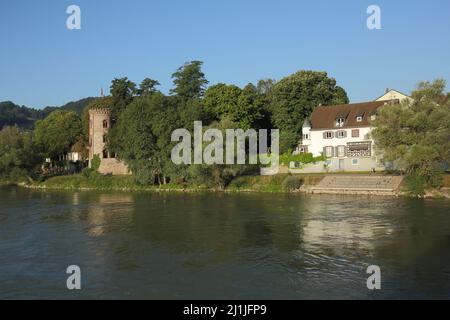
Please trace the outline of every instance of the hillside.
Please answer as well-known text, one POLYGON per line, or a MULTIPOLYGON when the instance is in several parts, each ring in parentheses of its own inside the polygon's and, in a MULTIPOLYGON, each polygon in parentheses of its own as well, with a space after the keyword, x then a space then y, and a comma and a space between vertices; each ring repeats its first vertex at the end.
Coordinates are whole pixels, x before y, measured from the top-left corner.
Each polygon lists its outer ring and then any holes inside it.
POLYGON ((47 107, 43 109, 37 109, 24 106, 20 106, 10 101, 0 102, 0 129, 6 126, 16 125, 25 129, 32 129, 36 121, 44 118, 53 111, 59 109, 70 110, 74 111, 81 116, 84 108, 95 98, 91 97, 85 98, 76 101, 70 102, 60 107, 47 107))

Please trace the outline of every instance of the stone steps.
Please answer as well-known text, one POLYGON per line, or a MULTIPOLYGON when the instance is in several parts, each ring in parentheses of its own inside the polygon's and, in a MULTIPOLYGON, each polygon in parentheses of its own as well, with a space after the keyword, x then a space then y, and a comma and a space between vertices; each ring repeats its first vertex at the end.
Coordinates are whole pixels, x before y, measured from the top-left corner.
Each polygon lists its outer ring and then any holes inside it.
POLYGON ((328 190, 331 193, 337 193, 341 191, 344 193, 350 193, 353 191, 360 193, 395 193, 404 178, 401 176, 393 176, 361 175, 357 175, 330 175, 326 176, 316 185, 310 188, 311 192, 327 193, 328 190))

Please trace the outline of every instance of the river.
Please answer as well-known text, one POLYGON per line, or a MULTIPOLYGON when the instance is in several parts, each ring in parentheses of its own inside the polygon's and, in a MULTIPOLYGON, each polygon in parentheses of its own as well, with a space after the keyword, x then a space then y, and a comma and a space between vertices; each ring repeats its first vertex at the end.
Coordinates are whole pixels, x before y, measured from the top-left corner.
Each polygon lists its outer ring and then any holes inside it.
POLYGON ((354 196, 252 193, 246 194, 204 193, 139 193, 43 191, 0 186, 0 299, 291 299, 344 299, 450 298, 450 200, 354 196), (366 270, 369 265, 378 265, 381 271, 381 290, 368 290, 366 283, 368 276, 366 270), (77 264, 81 270, 81 290, 68 290, 66 268, 77 264))

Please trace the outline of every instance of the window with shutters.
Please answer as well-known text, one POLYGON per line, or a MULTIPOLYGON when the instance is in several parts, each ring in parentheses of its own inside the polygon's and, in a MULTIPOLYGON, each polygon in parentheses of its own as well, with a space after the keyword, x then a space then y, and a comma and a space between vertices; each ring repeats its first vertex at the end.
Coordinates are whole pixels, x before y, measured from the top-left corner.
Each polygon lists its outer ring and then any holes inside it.
POLYGON ((333 137, 333 132, 331 131, 327 131, 325 132, 324 133, 324 139, 332 139, 333 137))
POLYGON ((337 131, 336 135, 338 139, 339 138, 345 138, 346 136, 346 131, 344 130, 340 130, 342 131, 337 131))
POLYGON ((353 129, 352 132, 352 137, 355 138, 359 137, 359 129, 353 129))
POLYGON ((325 156, 328 157, 332 157, 333 155, 333 148, 332 146, 328 146, 324 148, 325 152, 325 156))
POLYGON ((337 156, 340 157, 344 157, 345 155, 345 146, 338 146, 337 149, 337 156))

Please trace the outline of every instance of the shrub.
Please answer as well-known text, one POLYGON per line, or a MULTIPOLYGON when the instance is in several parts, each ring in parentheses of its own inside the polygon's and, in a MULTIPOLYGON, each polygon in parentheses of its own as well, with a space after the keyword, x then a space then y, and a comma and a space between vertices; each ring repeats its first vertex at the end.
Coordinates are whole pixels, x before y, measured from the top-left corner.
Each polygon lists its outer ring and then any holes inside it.
POLYGON ((94 171, 98 171, 99 168, 101 163, 101 160, 98 154, 95 154, 92 159, 91 162, 91 169, 94 171))
POLYGON ((424 170, 415 170, 408 173, 405 178, 405 184, 410 195, 419 196, 424 195, 426 190, 432 188, 440 188, 443 184, 443 174, 436 170, 431 170, 425 173, 424 170))
POLYGON ((295 176, 288 176, 283 180, 282 185, 283 189, 287 191, 291 191, 298 190, 301 186, 303 184, 303 180, 299 177, 295 176))

